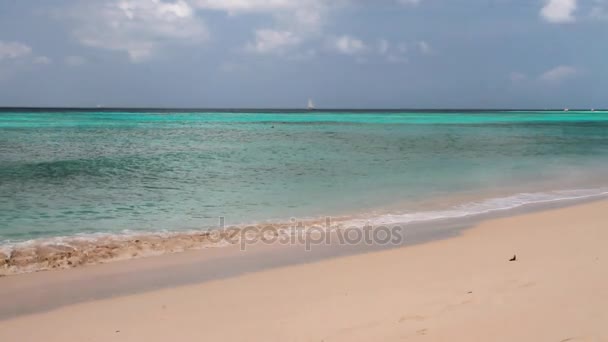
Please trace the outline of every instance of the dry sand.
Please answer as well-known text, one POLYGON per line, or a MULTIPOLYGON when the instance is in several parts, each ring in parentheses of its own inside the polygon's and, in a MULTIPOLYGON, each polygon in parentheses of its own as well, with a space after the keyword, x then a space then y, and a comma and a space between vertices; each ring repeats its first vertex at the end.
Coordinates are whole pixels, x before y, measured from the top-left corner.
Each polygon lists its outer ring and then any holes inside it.
POLYGON ((324 260, 312 263, 271 269, 219 280, 66 306, 52 311, 16 317, 0 321, 0 341, 270 341, 555 341, 608 341, 608 200, 565 208, 487 221, 455 238, 402 248, 324 260), (516 253, 518 261, 507 261, 516 253))

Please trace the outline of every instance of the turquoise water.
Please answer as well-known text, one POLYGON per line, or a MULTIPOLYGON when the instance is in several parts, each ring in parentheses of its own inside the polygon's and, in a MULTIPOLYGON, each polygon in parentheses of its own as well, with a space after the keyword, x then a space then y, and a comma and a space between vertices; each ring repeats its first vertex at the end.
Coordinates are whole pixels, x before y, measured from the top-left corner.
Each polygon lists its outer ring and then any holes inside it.
POLYGON ((33 239, 96 233, 119 233, 127 231, 175 231, 216 227, 218 216, 225 216, 228 224, 233 224, 330 215, 343 215, 404 217, 420 211, 447 210, 446 206, 466 208, 468 199, 505 198, 501 201, 483 202, 485 206, 503 205, 510 200, 521 202, 533 198, 559 196, 557 191, 584 189, 583 195, 599 193, 608 186, 608 112, 552 112, 346 113, 303 113, 119 112, 72 111, 68 112, 0 112, 0 244, 33 239))

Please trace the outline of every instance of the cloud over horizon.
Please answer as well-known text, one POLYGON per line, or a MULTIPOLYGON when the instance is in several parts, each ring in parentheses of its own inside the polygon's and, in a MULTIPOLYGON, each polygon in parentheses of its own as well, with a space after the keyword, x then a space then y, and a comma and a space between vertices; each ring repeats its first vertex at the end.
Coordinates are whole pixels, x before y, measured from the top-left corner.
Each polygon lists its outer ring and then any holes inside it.
POLYGON ((567 65, 561 65, 550 69, 544 72, 539 78, 540 80, 548 82, 557 83, 573 77, 577 75, 580 71, 575 67, 567 65))
POLYGON ((574 14, 577 8, 577 0, 545 0, 545 6, 541 10, 540 14, 543 19, 549 22, 554 23, 568 23, 576 21, 574 14))
POLYGON ((126 52, 132 61, 137 62, 148 58, 163 45, 174 43, 202 42, 208 38, 208 32, 203 22, 195 16, 194 9, 184 0, 169 2, 158 0, 114 0, 108 2, 86 3, 82 5, 77 5, 69 11, 67 15, 75 24, 73 34, 80 43, 88 47, 126 52))
POLYGON ((586 92, 569 90, 571 81, 584 80, 602 84, 607 77, 603 60, 602 30, 608 21, 608 0, 542 0, 524 5, 510 1, 495 2, 491 10, 483 0, 471 0, 466 8, 442 1, 388 0, 372 3, 361 0, 57 0, 51 3, 8 5, 0 29, 0 72, 2 85, 9 80, 16 82, 0 98, 6 101, 70 101, 67 95, 59 94, 48 79, 71 89, 81 103, 116 103, 147 102, 245 104, 267 103, 278 106, 301 101, 301 97, 344 103, 419 105, 436 105, 438 101, 448 106, 481 103, 508 104, 512 102, 543 103, 557 96, 576 96, 587 101, 602 101, 596 87, 586 92), (237 98, 231 93, 237 88, 241 90, 237 98), (34 89, 39 96, 25 96, 34 89), (91 88, 78 87, 85 81, 91 88), (529 96, 533 88, 538 98, 529 96), (542 93, 550 88, 553 93, 542 93))
POLYGON ((32 51, 31 47, 22 43, 18 42, 5 42, 0 40, 0 61, 6 59, 15 59, 23 57, 29 55, 32 51))

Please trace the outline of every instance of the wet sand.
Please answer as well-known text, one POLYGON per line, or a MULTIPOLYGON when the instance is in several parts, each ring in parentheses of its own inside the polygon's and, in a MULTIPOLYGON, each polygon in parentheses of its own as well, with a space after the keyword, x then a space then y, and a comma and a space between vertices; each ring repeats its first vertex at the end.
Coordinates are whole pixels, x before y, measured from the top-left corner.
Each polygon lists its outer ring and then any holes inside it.
MULTIPOLYGON (((313 252, 299 252, 288 246, 259 246, 245 254, 231 247, 99 265, 82 268, 29 274, 0 278, 0 340, 47 341, 164 341, 172 339, 184 341, 217 340, 304 341, 403 340, 452 341, 490 340, 497 341, 608 341, 608 318, 608 248, 608 200, 567 207, 485 221, 453 238, 432 241, 402 248, 344 248, 337 252, 331 245, 313 252), (516 253, 517 261, 508 261, 516 253)), ((435 237, 449 237, 459 230, 438 230, 435 237)))

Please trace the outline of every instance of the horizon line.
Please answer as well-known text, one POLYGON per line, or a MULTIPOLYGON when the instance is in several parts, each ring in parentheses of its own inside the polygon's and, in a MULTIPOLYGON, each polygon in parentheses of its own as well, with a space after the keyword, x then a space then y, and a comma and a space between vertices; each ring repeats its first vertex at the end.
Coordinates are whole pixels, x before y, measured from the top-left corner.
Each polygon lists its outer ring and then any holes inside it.
POLYGON ((421 107, 401 108, 378 108, 359 108, 337 107, 315 108, 314 110, 298 107, 207 107, 158 107, 136 106, 127 106, 123 107, 117 106, 99 107, 75 106, 0 106, 0 111, 16 111, 31 110, 42 111, 46 110, 55 111, 76 111, 80 110, 85 111, 175 111, 188 112, 186 111, 244 112, 280 111, 299 112, 330 112, 347 111, 362 112, 366 111, 383 112, 403 112, 422 111, 429 112, 452 111, 553 111, 607 111, 608 109, 598 108, 573 108, 569 109, 565 108, 472 108, 458 107, 450 108, 446 107, 440 108, 425 108, 421 107))

